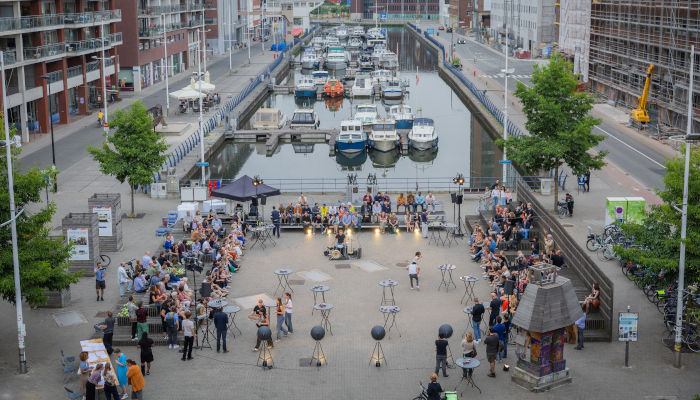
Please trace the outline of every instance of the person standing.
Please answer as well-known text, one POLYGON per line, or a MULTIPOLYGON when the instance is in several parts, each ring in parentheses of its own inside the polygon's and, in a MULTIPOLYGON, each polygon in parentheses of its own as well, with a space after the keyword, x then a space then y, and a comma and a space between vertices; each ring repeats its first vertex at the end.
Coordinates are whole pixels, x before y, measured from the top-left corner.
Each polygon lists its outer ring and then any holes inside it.
POLYGON ((126 273, 125 264, 123 261, 118 268, 118 280, 120 287, 120 297, 123 297, 125 291, 124 287, 128 284, 126 291, 132 291, 133 283, 132 279, 130 279, 126 273))
POLYGON ((142 392, 145 386, 145 381, 142 372, 134 361, 130 359, 127 360, 127 365, 129 368, 127 374, 128 381, 132 388, 132 399, 143 400, 143 394, 142 392))
POLYGON ((223 339, 223 349, 224 353, 228 353, 226 342, 226 337, 228 326, 228 316, 220 307, 214 315, 214 324, 216 329, 217 335, 217 353, 219 353, 221 348, 221 342, 223 339))
MULTIPOLYGON (((262 307, 258 312, 260 317, 256 323, 256 325, 259 329, 262 326, 269 326, 269 319, 265 307, 262 307)), ((252 350, 257 352, 262 342, 258 337, 256 345, 252 350)), ((274 345, 271 338, 267 340, 268 349, 273 349, 274 345)))
POLYGON ((107 313, 107 317, 105 320, 103 325, 97 327, 104 329, 103 334, 103 342, 109 355, 111 354, 112 348, 112 341, 114 329, 115 320, 113 317, 113 313, 110 309, 107 313))
POLYGON ((497 293, 491 292, 491 299, 492 299, 488 308, 490 311, 489 322, 489 326, 492 327, 496 322, 496 318, 499 314, 501 310, 502 303, 500 299, 496 294, 497 293))
POLYGON ((288 331, 284 328, 285 314, 284 306, 283 306, 281 298, 276 298, 276 305, 275 314, 277 318, 277 342, 281 341, 281 334, 283 331, 286 338, 288 331))
POLYGON ((435 374, 439 373, 440 366, 442 366, 443 376, 448 377, 446 372, 447 362, 447 353, 448 341, 444 339, 443 335, 444 334, 440 333, 438 338, 435 342, 436 350, 436 359, 435 374))
POLYGON ((437 373, 434 373, 429 376, 431 381, 428 386, 426 390, 427 400, 440 400, 440 395, 443 391, 440 384, 437 381, 438 376, 437 373))
POLYGON ((167 328, 168 346, 170 348, 176 349, 180 346, 177 343, 177 333, 180 327, 179 318, 176 305, 170 308, 170 312, 166 313, 165 317, 166 327, 167 328))
POLYGON ((148 310, 143 307, 143 301, 138 301, 138 309, 135 311, 137 323, 137 340, 140 342, 144 333, 148 333, 149 329, 147 321, 148 319, 148 310))
MULTIPOLYGON (((475 358, 477 355, 476 344, 477 344, 472 333, 468 331, 461 343, 463 354, 463 358, 475 358)), ((463 368, 463 379, 470 378, 473 372, 473 368, 463 368)))
POLYGON ((426 213, 426 209, 422 209, 420 216, 421 224, 422 235, 424 239, 428 239, 428 219, 430 215, 430 212, 426 213))
POLYGON ((574 348, 581 351, 584 347, 584 335, 586 316, 586 304, 582 305, 583 316, 576 321, 577 331, 577 346, 574 348))
POLYGON ((127 307, 130 319, 131 325, 131 339, 136 341, 137 327, 137 317, 135 312, 138 308, 134 301, 134 297, 129 295, 129 300, 127 304, 127 307))
POLYGON ((98 363, 92 371, 87 381, 86 386, 86 400, 95 400, 96 388, 97 384, 102 380, 102 376, 101 372, 104 364, 98 363))
POLYGON ((487 360, 490 364, 490 372, 487 376, 494 378, 496 377, 495 372, 495 365, 496 357, 498 353, 499 343, 498 337, 494 331, 493 327, 489 327, 489 332, 488 336, 484 339, 484 343, 486 347, 487 360))
POLYGON ((184 335, 184 346, 182 360, 192 360, 192 351, 194 342, 196 338, 196 334, 194 328, 194 322, 190 319, 193 314, 189 311, 185 311, 185 317, 182 323, 182 327, 184 335))
POLYGON ((591 176, 590 168, 586 166, 586 170, 584 176, 585 180, 584 189, 585 191, 590 192, 590 174, 591 176))
POLYGON ((413 283, 414 278, 416 282, 416 287, 419 291, 420 290, 419 283, 419 275, 420 269, 415 262, 414 262, 405 267, 405 269, 409 271, 409 276, 410 280, 411 290, 414 290, 413 283))
POLYGON ((110 363, 106 363, 104 367, 104 374, 103 372, 104 380, 104 388, 105 396, 106 400, 119 400, 118 387, 119 382, 115 373, 110 363))
POLYGON ((149 338, 147 332, 143 332, 137 346, 140 349, 141 369, 142 374, 150 375, 151 364, 154 360, 152 349, 155 345, 153 340, 149 338), (146 363, 148 367, 147 372, 145 369, 146 363))
POLYGON ((88 363, 88 352, 81 352, 79 356, 80 362, 79 368, 80 372, 80 391, 84 398, 88 397, 87 396, 87 384, 90 374, 92 370, 88 363))
POLYGON ((288 333, 289 334, 293 334, 292 316, 293 308, 292 297, 290 293, 285 293, 285 323, 287 327, 288 333))
POLYGON ((126 386, 128 381, 127 375, 128 367, 126 364, 126 356, 121 352, 120 348, 115 348, 115 355, 117 358, 116 362, 117 366, 117 377, 122 390, 122 395, 121 399, 123 400, 129 397, 126 390, 126 386))
POLYGON ((102 266, 102 262, 98 262, 94 270, 95 275, 96 279, 96 287, 97 301, 104 301, 103 297, 105 286, 106 288, 105 279, 106 271, 102 266))
POLYGON ((274 236, 276 234, 279 239, 280 235, 280 212, 273 206, 271 214, 271 218, 274 226, 273 233, 274 236))
POLYGON ((566 198, 567 206, 569 214, 569 217, 572 218, 573 216, 574 200, 572 195, 568 193, 566 193, 566 198))
POLYGON ((492 202, 492 206, 491 210, 495 210, 496 205, 498 205, 499 201, 500 193, 500 189, 497 185, 492 188, 491 193, 492 202))
POLYGON ((495 322, 497 323, 493 326, 493 330, 497 335, 500 342, 501 340, 504 344, 503 352, 498 352, 497 357, 497 361, 501 362, 503 358, 507 358, 507 345, 506 328, 502 321, 501 316, 497 316, 495 322))
POLYGON ((482 320, 485 309, 483 305, 479 301, 476 296, 474 299, 474 305, 472 311, 472 321, 474 337, 477 344, 481 342, 481 333, 480 324, 482 320))

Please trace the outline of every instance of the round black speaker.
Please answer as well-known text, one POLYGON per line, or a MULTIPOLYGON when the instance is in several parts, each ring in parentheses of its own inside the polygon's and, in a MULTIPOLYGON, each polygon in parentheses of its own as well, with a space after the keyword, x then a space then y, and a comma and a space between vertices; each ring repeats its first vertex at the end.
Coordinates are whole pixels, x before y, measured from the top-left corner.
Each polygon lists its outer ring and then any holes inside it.
POLYGON ((269 327, 267 326, 260 326, 257 332, 257 338, 262 341, 265 341, 271 339, 272 333, 269 327))
POLYGON ((325 331, 323 327, 321 326, 314 326, 311 330, 310 335, 311 333, 311 337, 315 340, 319 340, 323 339, 325 335, 325 331))
POLYGON ((376 340, 381 340, 385 337, 386 333, 385 329, 381 326, 377 325, 378 326, 373 327, 371 331, 371 333, 372 337, 376 340))
POLYGON ((453 333, 453 328, 448 324, 443 324, 439 329, 438 333, 442 335, 444 337, 443 338, 447 339, 451 337, 453 333))

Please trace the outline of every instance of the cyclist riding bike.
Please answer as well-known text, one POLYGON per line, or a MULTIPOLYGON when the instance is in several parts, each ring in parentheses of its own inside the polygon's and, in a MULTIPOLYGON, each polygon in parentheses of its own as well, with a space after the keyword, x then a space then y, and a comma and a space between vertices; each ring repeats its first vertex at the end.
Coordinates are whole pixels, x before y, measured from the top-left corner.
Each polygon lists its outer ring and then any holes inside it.
POLYGON ((103 118, 104 114, 100 111, 98 114, 98 121, 101 126, 103 123, 103 118))

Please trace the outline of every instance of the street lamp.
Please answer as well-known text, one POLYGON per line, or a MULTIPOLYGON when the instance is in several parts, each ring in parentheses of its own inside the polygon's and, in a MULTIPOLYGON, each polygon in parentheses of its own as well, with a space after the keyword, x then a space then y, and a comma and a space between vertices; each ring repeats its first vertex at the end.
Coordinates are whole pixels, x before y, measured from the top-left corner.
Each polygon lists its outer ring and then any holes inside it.
MULTIPOLYGON (((48 91, 47 98, 49 105, 49 109, 48 111, 50 123, 51 136, 52 156, 52 169, 56 169, 55 150, 54 135, 52 117, 52 106, 50 88, 50 77, 47 75, 43 75, 39 77, 47 81, 47 89, 48 91)), ((58 179, 54 178, 54 192, 57 192, 57 180, 58 179)), ((4 61, 3 59, 2 67, 3 73, 4 77, 4 61)), ((3 89, 3 93, 5 92, 3 89)), ((3 103, 4 105, 7 103, 3 103)), ((3 114, 5 116, 7 115, 3 114)), ((6 120, 8 119, 4 118, 6 120)))
MULTIPOLYGON (((202 81, 203 75, 201 69, 201 61, 196 64, 198 65, 199 91, 199 122, 200 142, 201 158, 202 182, 202 187, 204 187, 206 181, 205 176, 205 167, 206 167, 204 155, 204 142, 203 121, 203 117, 202 110, 203 106, 202 99, 202 81)), ((197 29, 198 39, 200 33, 200 29, 197 29)), ((206 49, 201 49, 201 48, 197 51, 206 51, 206 49)), ((205 57, 206 59, 206 52, 205 57)))
POLYGON ((168 68, 168 64, 167 41, 167 31, 165 23, 165 14, 163 14, 163 20, 162 24, 163 28, 163 34, 164 56, 164 64, 163 69, 165 74, 166 92, 166 107, 167 111, 166 112, 167 116, 169 116, 169 92, 168 77, 169 73, 168 68))
MULTIPOLYGON (((13 175, 11 152, 11 143, 9 135, 9 125, 7 117, 7 103, 5 79, 4 52, 0 51, 0 72, 3 85, 2 92, 3 114, 4 125, 6 144, 6 150, 10 217, 11 233, 13 260, 13 273, 15 289, 16 319, 17 318, 19 360, 20 364, 20 373, 27 374, 25 347, 24 338, 26 334, 25 326, 23 320, 22 300, 19 267, 18 249, 16 219, 18 215, 15 212, 14 188, 13 175)), ((52 131, 52 152, 53 150, 53 129, 52 131)), ((54 158, 54 168, 55 166, 55 156, 54 158)), ((0 226, 5 226, 6 222, 0 226)))

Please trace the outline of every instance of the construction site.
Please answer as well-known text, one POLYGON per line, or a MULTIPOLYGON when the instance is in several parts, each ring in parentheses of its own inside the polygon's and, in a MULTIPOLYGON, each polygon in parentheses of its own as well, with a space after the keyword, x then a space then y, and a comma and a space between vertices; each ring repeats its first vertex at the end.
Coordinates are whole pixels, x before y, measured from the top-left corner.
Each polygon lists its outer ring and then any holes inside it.
POLYGON ((686 129, 688 110, 688 95, 691 45, 696 45, 695 52, 693 95, 693 133, 700 130, 700 109, 694 105, 700 103, 699 83, 700 59, 698 52, 700 48, 700 1, 663 1, 565 0, 560 3, 560 32, 559 37, 560 51, 575 63, 575 71, 581 74, 581 80, 587 83, 588 88, 610 104, 632 113, 639 107, 639 98, 643 97, 647 75, 651 70, 651 82, 648 93, 649 123, 643 126, 655 135, 666 136, 686 129))

